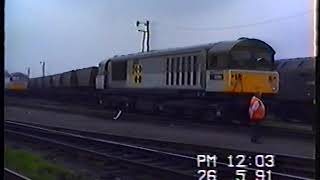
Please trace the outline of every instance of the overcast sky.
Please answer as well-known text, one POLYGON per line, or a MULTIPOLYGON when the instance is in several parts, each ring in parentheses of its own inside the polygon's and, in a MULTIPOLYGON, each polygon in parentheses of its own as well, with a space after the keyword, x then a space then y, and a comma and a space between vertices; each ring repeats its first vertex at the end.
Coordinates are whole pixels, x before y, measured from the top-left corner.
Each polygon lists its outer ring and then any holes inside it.
POLYGON ((151 38, 150 43, 151 49, 159 49, 200 44, 225 40, 232 40, 242 37, 258 38, 270 44, 276 50, 276 59, 313 56, 313 0, 185 0, 7 0, 5 4, 5 68, 12 72, 20 71, 26 73, 27 67, 31 67, 31 77, 41 76, 41 60, 46 61, 46 73, 53 74, 80 68, 98 65, 99 61, 111 56, 136 52, 141 50, 141 42, 142 34, 137 32, 135 24, 136 20, 150 20, 151 38))

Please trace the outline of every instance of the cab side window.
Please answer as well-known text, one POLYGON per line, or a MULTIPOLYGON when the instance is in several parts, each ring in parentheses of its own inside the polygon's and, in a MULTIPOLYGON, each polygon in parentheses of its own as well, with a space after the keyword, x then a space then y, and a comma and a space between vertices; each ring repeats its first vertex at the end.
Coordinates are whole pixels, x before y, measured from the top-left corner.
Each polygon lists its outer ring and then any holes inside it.
POLYGON ((228 67, 229 59, 228 55, 220 54, 212 54, 211 56, 210 54, 207 64, 207 68, 208 70, 213 69, 223 69, 228 67))
POLYGON ((208 65, 208 69, 212 69, 217 68, 218 63, 218 59, 216 55, 211 55, 208 62, 207 67, 208 65))
POLYGON ((218 56, 217 60, 218 58, 217 63, 218 61, 217 68, 222 69, 224 69, 228 67, 230 61, 228 55, 218 55, 217 58, 218 56))

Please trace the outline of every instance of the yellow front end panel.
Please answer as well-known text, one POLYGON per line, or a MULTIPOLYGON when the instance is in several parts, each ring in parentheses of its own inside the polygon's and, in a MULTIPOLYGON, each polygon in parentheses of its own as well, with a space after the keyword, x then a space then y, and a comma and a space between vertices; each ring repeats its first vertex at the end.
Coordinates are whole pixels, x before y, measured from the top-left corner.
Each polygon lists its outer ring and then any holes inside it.
POLYGON ((24 84, 10 84, 8 87, 9 90, 18 91, 23 91, 27 89, 27 86, 24 84))
POLYGON ((279 86, 279 75, 277 72, 273 71, 261 71, 239 70, 227 70, 229 71, 225 71, 224 75, 225 79, 225 87, 224 85, 225 92, 244 93, 254 93, 258 92, 268 94, 275 94, 278 92, 279 86))

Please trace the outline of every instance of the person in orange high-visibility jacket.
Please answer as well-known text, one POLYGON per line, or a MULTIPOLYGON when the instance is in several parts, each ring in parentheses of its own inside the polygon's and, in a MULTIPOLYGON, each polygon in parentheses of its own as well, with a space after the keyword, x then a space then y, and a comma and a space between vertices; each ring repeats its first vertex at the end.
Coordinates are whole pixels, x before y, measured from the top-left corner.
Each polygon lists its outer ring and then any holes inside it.
POLYGON ((252 127, 252 131, 251 142, 256 143, 260 143, 259 139, 260 139, 261 134, 261 130, 260 128, 261 124, 265 119, 266 112, 265 111, 265 107, 261 99, 261 93, 256 93, 256 95, 252 97, 250 102, 249 111, 250 123, 252 127))

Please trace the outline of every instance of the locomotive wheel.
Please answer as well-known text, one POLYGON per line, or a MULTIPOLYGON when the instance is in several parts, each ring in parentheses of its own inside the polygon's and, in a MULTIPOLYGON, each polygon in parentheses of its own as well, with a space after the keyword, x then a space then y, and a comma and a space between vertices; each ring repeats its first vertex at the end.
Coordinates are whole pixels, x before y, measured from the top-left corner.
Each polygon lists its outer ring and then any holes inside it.
POLYGON ((162 104, 157 104, 159 105, 155 104, 153 109, 153 113, 157 115, 159 115, 163 113, 164 108, 162 104))
POLYGON ((204 111, 202 115, 202 119, 205 121, 211 122, 212 121, 216 120, 215 116, 217 115, 212 111, 208 110, 209 111, 204 111))
POLYGON ((202 118, 204 121, 213 122, 217 122, 221 121, 222 117, 222 112, 219 110, 208 110, 204 112, 203 111, 202 118))
POLYGON ((123 106, 126 113, 127 112, 136 112, 135 103, 135 101, 133 100, 131 101, 125 102, 123 106))

